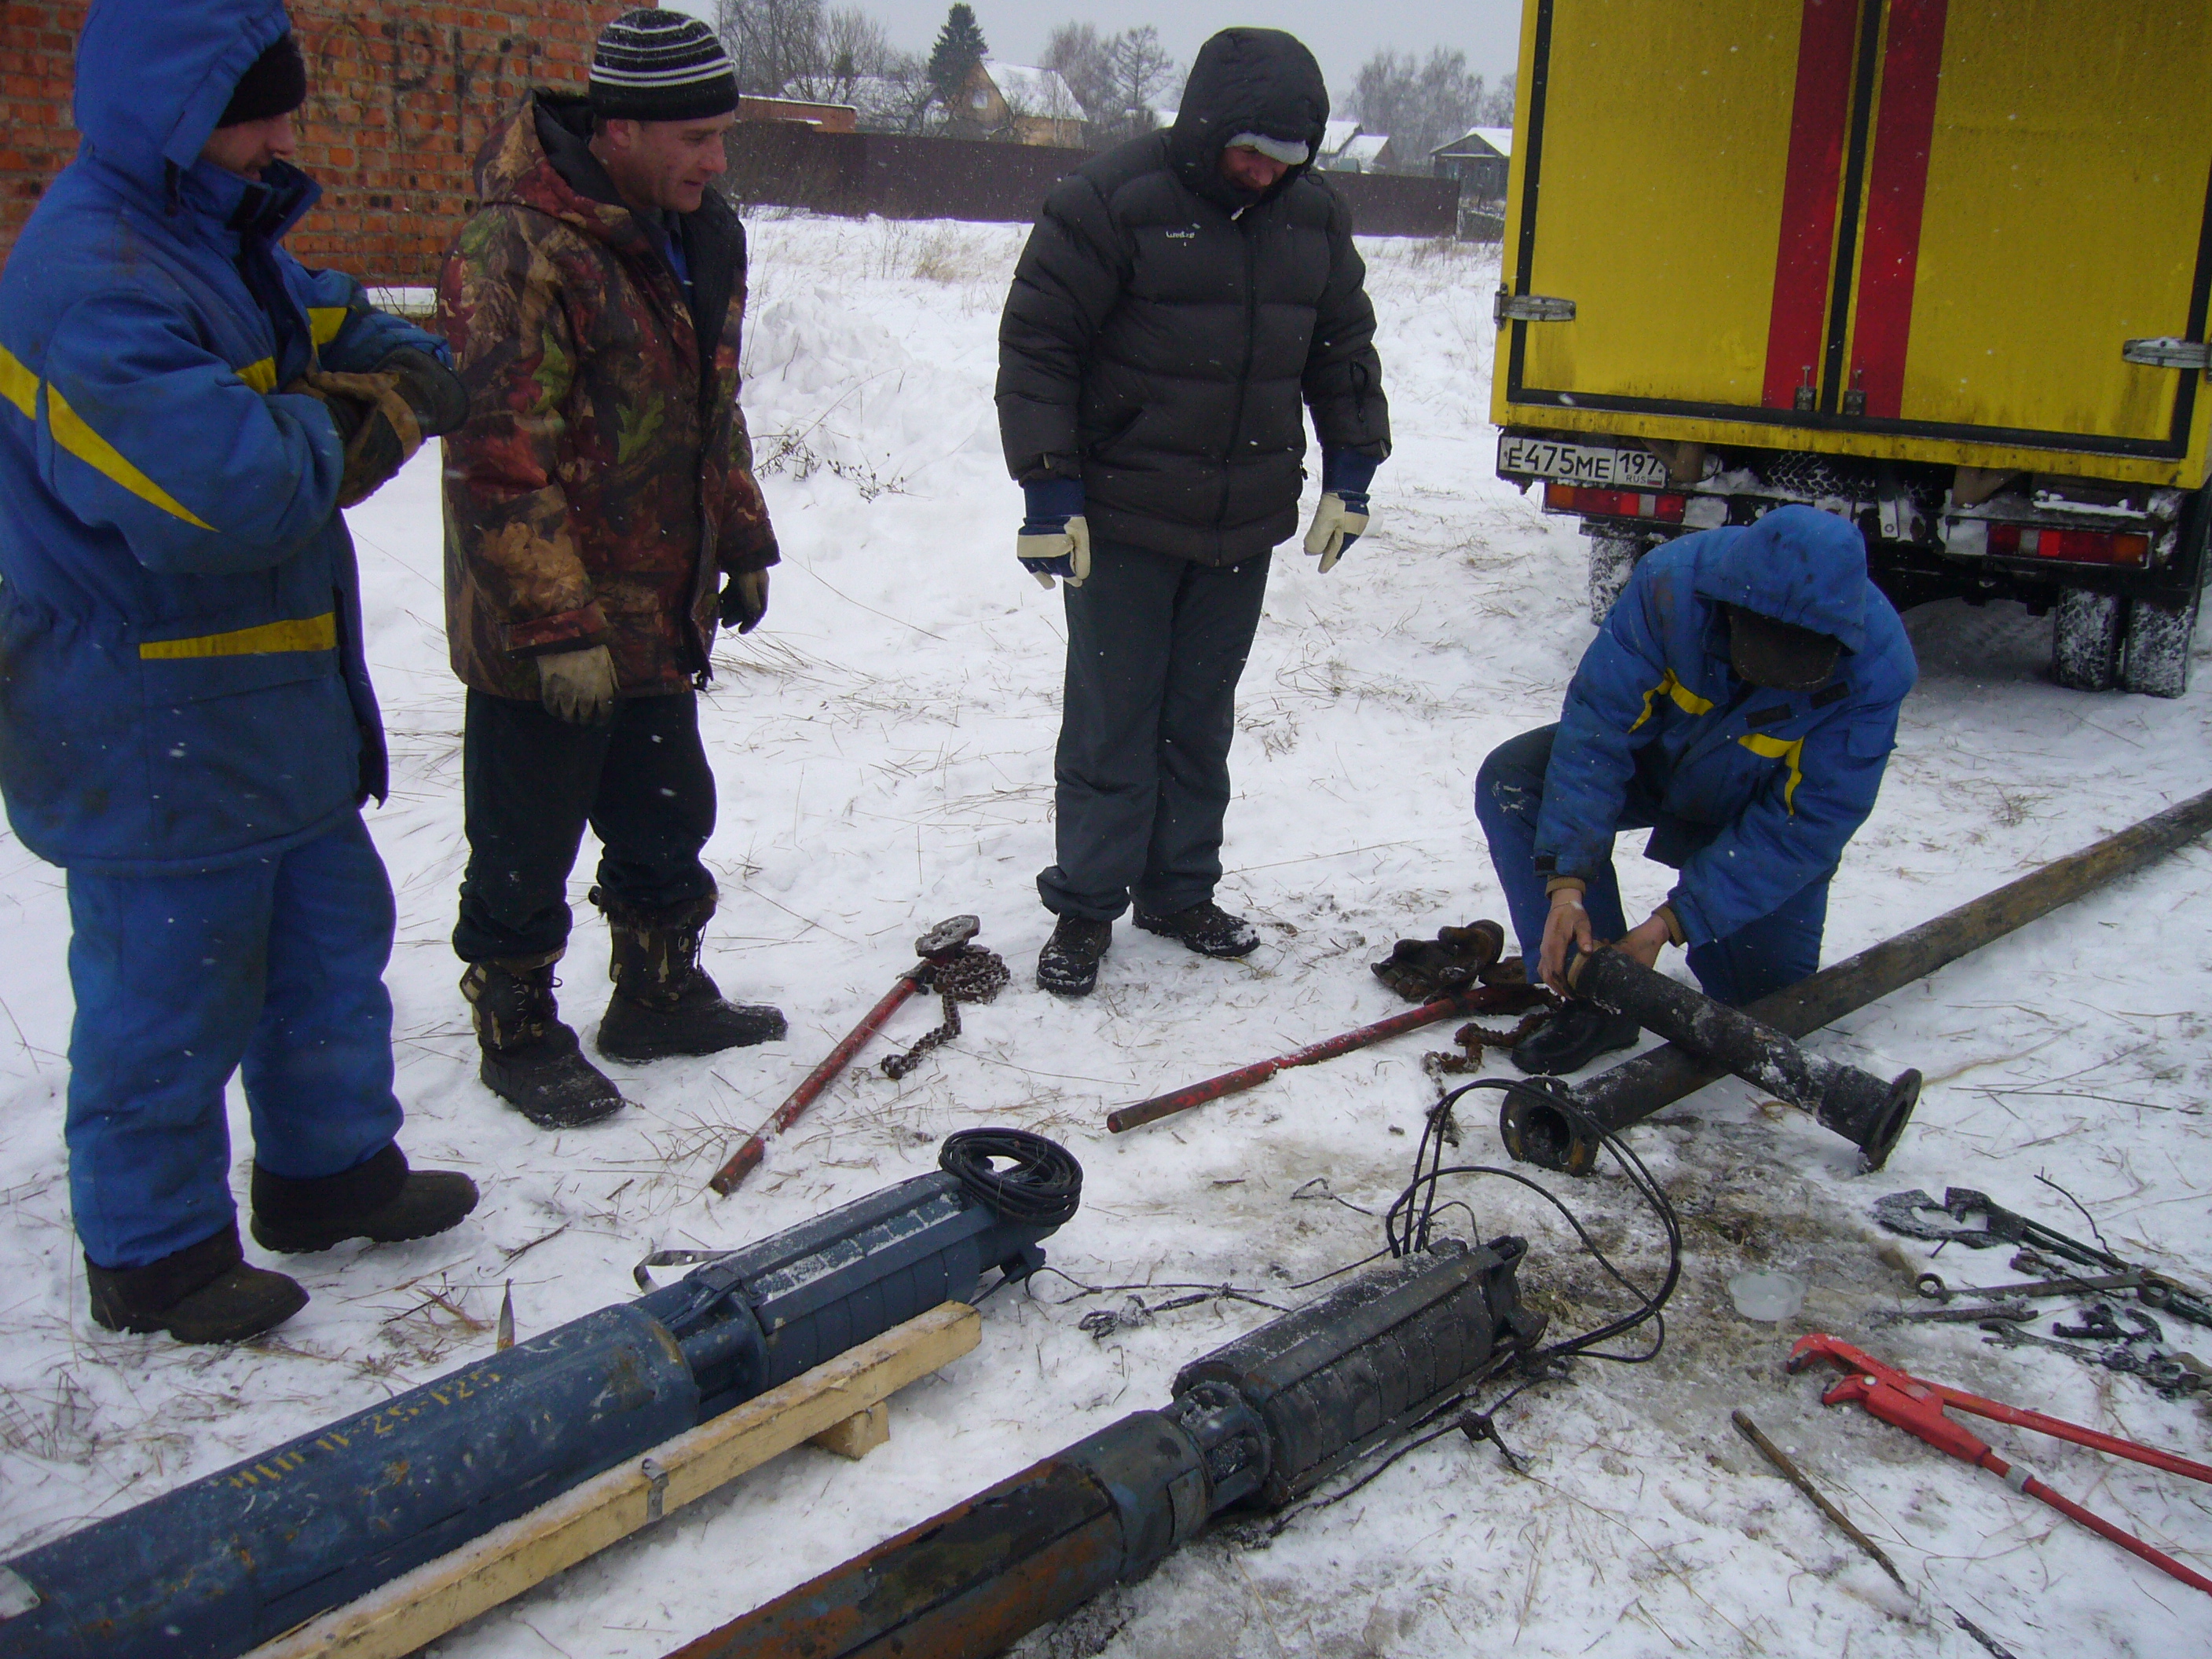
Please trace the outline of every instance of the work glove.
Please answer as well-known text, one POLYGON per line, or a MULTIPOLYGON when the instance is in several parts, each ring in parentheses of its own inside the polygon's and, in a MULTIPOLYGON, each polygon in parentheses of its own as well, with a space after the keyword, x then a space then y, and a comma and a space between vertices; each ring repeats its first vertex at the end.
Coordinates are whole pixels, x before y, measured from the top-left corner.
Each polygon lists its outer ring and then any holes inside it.
POLYGON ((1303 545, 1307 555, 1318 557, 1320 573, 1330 572, 1345 550, 1365 531, 1369 521, 1369 486, 1380 460, 1351 450, 1324 449, 1323 495, 1303 545))
POLYGON ((378 369, 396 376, 398 388, 413 412, 422 436, 439 436, 454 431, 465 422, 471 408, 468 392, 458 374, 428 351, 407 346, 391 352, 377 365, 378 369))
POLYGON ((315 398, 329 412, 345 454, 337 505, 343 509, 358 504, 389 480, 421 447, 424 435, 421 422, 400 386, 399 374, 389 368, 362 373, 316 370, 289 385, 284 391, 315 398))
POLYGON ((769 573, 764 568, 732 574, 720 593, 720 617, 724 626, 734 628, 740 634, 749 634, 764 617, 769 605, 769 573))
POLYGON ((1091 571, 1091 548, 1082 483, 1075 479, 1050 477, 1024 484, 1027 512, 1017 539, 1017 557, 1046 589, 1052 589, 1055 574, 1066 580, 1070 587, 1080 587, 1091 571))
POLYGON ((581 726, 605 726, 611 717, 617 693, 617 683, 610 650, 603 644, 583 648, 540 655, 536 659, 540 676, 541 701, 548 711, 564 721, 581 726))

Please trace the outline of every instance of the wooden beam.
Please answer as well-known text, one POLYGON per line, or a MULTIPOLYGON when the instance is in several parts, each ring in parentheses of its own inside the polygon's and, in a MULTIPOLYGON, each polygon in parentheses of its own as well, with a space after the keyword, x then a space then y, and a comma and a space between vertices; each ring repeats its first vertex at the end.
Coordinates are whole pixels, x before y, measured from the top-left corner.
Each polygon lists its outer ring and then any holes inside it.
POLYGON ((889 1440, 889 1404, 878 1403, 813 1437, 811 1443, 839 1456, 856 1461, 889 1440))
POLYGON ((546 1503, 460 1547, 252 1650, 246 1659, 401 1659, 447 1632, 805 1442, 837 1437, 859 1449, 829 1448, 855 1457, 888 1435, 885 1399, 975 1348, 980 1340, 980 1316, 966 1304, 946 1303, 546 1503), (872 1420, 874 1430, 851 1426, 872 1420))

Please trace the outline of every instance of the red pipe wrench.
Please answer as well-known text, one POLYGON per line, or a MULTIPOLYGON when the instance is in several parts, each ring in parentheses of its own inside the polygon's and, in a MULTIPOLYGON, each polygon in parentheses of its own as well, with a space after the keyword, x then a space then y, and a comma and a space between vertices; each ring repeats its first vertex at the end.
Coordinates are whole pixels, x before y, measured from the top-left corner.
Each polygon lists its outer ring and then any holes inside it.
POLYGON ((1906 1430, 1936 1449, 1997 1475, 2018 1491, 2044 1502, 2192 1587, 2212 1595, 2212 1581, 2051 1488, 2024 1468, 1999 1456, 1990 1447, 1946 1413, 1948 1407, 2046 1434, 2201 1481, 2212 1482, 2212 1467, 2027 1409, 2019 1408, 1922 1379, 1876 1360, 1860 1349, 1824 1333, 1802 1338, 1793 1347, 1787 1370, 1795 1374, 1825 1358, 1849 1373, 1822 1394, 1825 1405, 1858 1403, 1879 1419, 1906 1430))

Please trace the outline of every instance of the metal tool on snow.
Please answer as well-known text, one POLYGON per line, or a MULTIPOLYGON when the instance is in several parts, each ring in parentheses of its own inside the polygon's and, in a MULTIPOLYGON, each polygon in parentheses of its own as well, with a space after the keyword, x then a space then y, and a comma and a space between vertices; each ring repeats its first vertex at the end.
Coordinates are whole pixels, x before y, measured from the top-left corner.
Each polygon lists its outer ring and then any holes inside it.
POLYGON ((1527 986, 1486 986, 1478 985, 1360 1028, 1111 1112, 1106 1120, 1109 1131, 1119 1133, 1255 1086, 1284 1070, 1320 1063, 1407 1031, 1449 1019, 1490 1013, 1509 1013, 1526 1007, 1537 994, 1527 986))
POLYGON ((2057 1492, 2026 1469, 1998 1455, 1990 1447, 1946 1413, 1948 1407, 2042 1433, 2200 1481, 2212 1483, 2212 1466, 2051 1417, 1928 1382, 1874 1358, 1859 1349, 1824 1333, 1802 1338, 1794 1346, 1787 1367, 1794 1375, 1820 1361, 1831 1362, 1848 1373, 1821 1395, 1824 1405, 1861 1404, 1873 1416, 1912 1433, 1936 1449, 1997 1475, 2015 1490, 2046 1504, 2185 1583, 2212 1595, 2212 1581, 2111 1522, 2057 1492))
POLYGON ((942 921, 915 942, 918 961, 901 975, 892 988, 805 1078, 761 1127, 719 1169, 708 1184, 715 1194, 728 1195, 763 1161, 769 1139, 791 1127, 899 1008, 919 990, 937 986, 942 995, 945 1022, 900 1059, 907 1064, 890 1075, 902 1077, 919 1055, 958 1033, 957 1000, 986 1000, 1007 981, 1005 963, 995 955, 971 943, 980 931, 980 918, 968 914, 942 921), (969 995, 969 988, 981 988, 990 977, 986 961, 996 966, 996 979, 988 991, 969 995), (940 987, 939 975, 947 975, 940 987))
POLYGON ((2018 1285, 1988 1291, 1951 1290, 1932 1274, 1923 1274, 1920 1283, 1934 1279, 1939 1301, 1950 1294, 2068 1294, 2077 1289, 2094 1291, 2130 1289, 2143 1304, 2199 1325, 2212 1327, 2212 1302, 2166 1276, 2068 1236, 2003 1206, 1976 1189, 1947 1188, 1942 1203, 1918 1189, 1888 1194, 1875 1201, 1869 1212, 1878 1225, 1899 1236, 1980 1249, 2006 1245, 2023 1248, 2035 1261, 2014 1260, 2014 1269, 2054 1264, 2051 1258, 2106 1272, 2096 1279, 2081 1279, 2057 1270, 2048 1282, 2056 1288, 2045 1291, 2018 1285), (1982 1219, 1978 1227, 1960 1224, 1975 1218, 1982 1219))

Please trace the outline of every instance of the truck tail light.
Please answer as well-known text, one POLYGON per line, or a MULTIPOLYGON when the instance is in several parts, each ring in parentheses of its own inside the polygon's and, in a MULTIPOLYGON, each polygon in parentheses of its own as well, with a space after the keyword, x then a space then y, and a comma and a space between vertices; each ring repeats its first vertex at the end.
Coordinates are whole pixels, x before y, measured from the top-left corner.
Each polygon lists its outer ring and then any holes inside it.
POLYGON ((1987 552, 1995 556, 2039 557, 2075 562, 2116 565, 2142 565, 2148 562, 2151 544, 2148 535, 2133 532, 2104 532, 2070 528, 2040 527, 2004 523, 1990 523, 1987 532, 1987 552))
POLYGON ((1683 521, 1686 498, 1681 495, 1646 493, 1630 490, 1547 482, 1545 486, 1544 507, 1547 511, 1613 517, 1652 520, 1670 523, 1683 521))

